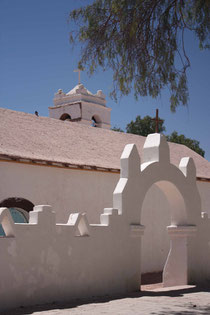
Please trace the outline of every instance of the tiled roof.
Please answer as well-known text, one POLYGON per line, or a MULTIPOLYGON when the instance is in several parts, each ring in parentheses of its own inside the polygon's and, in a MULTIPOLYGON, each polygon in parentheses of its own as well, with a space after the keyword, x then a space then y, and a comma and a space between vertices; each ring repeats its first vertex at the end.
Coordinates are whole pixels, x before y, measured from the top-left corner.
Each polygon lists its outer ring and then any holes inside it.
MULTIPOLYGON (((81 124, 58 120, 46 117, 38 117, 35 115, 0 108, 0 155, 31 160, 39 160, 70 164, 82 166, 87 166, 110 169, 120 169, 120 157, 125 145, 129 143, 135 143, 141 156, 145 138, 137 135, 123 133, 97 128, 89 127, 81 124)), ((173 164, 178 165, 182 157, 189 156, 193 158, 196 165, 197 173, 197 177, 210 179, 210 162, 185 146, 173 143, 169 143, 170 149, 171 161, 173 164)))

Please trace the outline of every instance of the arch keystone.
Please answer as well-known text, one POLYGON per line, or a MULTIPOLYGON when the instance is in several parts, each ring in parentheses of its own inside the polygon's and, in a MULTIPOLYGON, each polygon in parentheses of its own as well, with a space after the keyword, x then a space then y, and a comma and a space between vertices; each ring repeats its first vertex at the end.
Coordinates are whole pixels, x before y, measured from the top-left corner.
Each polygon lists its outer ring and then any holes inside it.
POLYGON ((147 165, 148 164, 152 163, 157 162, 169 163, 170 161, 169 147, 165 136, 157 133, 153 134, 148 135, 144 144, 143 151, 143 164, 147 165))
POLYGON ((127 144, 125 147, 121 156, 120 162, 121 164, 121 178, 126 178, 136 176, 140 171, 140 157, 139 155, 135 144, 127 144))

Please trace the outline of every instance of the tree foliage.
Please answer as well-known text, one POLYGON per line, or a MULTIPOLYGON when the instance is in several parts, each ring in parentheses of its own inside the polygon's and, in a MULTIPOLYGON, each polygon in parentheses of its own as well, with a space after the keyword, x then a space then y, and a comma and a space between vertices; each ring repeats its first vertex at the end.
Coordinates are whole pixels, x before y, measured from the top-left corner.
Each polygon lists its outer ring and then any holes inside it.
MULTIPOLYGON (((126 128, 126 132, 138 135, 145 136, 145 137, 150 134, 155 132, 155 126, 156 122, 149 116, 144 116, 146 117, 142 118, 139 116, 137 116, 135 121, 132 120, 131 122, 127 124, 126 128)), ((180 135, 175 131, 170 134, 166 136, 167 140, 168 141, 176 143, 185 145, 199 154, 204 158, 205 152, 199 145, 199 141, 185 137, 183 134, 180 135)), ((162 118, 160 123, 159 121, 159 132, 161 133, 165 131, 166 129, 164 125, 164 121, 162 118)), ((114 131, 123 132, 124 132, 121 128, 115 127, 111 129, 114 131)))
MULTIPOLYGON (((147 136, 148 134, 155 133, 155 129, 156 123, 150 116, 146 116, 143 118, 142 118, 139 116, 137 116, 135 121, 131 121, 128 125, 127 123, 126 129, 127 133, 137 134, 138 135, 147 136)), ((164 131, 165 131, 164 120, 162 120, 159 124, 159 131, 160 133, 164 131)))
POLYGON ((185 145, 186 146, 193 150, 199 154, 204 157, 205 153, 205 152, 199 145, 199 141, 185 137, 183 134, 179 135, 178 134, 175 130, 171 135, 167 136, 167 140, 171 142, 172 142, 185 145))
POLYGON ((82 45, 81 58, 79 62, 79 67, 88 69, 91 75, 99 65, 105 70, 111 68, 113 71, 113 87, 112 96, 116 99, 118 90, 123 95, 129 94, 133 88, 136 98, 149 95, 155 98, 159 95, 164 87, 168 87, 171 93, 170 102, 171 110, 175 112, 177 105, 186 105, 188 100, 188 93, 186 72, 190 64, 184 45, 184 32, 187 30, 194 32, 199 41, 200 48, 209 48, 210 28, 210 0, 95 0, 92 4, 70 12, 70 20, 79 25, 75 32, 73 29, 70 35, 70 41, 75 44, 78 40, 82 45))
POLYGON ((111 128, 112 131, 123 132, 125 132, 119 127, 113 126, 115 127, 111 128))

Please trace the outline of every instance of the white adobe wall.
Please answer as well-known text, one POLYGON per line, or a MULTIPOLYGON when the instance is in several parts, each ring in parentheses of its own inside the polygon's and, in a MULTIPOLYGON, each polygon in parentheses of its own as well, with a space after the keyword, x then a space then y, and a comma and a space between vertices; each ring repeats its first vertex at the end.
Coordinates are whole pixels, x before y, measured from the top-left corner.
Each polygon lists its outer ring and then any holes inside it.
POLYGON ((89 123, 90 126, 92 122, 92 118, 94 115, 97 119, 98 116, 100 119, 98 123, 99 127, 107 129, 110 129, 111 112, 111 108, 105 107, 106 106, 101 106, 97 104, 91 104, 87 102, 82 102, 82 119, 81 123, 84 121, 90 122, 89 123))
MULTIPOLYGON (((87 212, 89 222, 94 223, 99 223, 100 215, 105 207, 112 207, 112 195, 119 178, 119 174, 114 174, 91 171, 85 171, 47 167, 5 162, 0 162, 0 174, 4 181, 0 181, 0 201, 7 198, 14 197, 18 197, 25 198, 35 204, 50 204, 56 211, 56 221, 62 223, 66 223, 71 212, 87 212)), ((169 237, 165 227, 170 225, 170 208, 167 199, 160 189, 154 184, 146 195, 142 211, 142 223, 145 227, 145 232, 142 238, 142 273, 162 271, 166 261, 169 249, 169 237)), ((197 182, 202 202, 202 211, 210 213, 210 183, 197 182)))
POLYGON ((110 129, 111 110, 112 109, 105 106, 96 104, 94 103, 90 103, 82 101, 75 104, 66 104, 62 106, 52 107, 49 108, 49 115, 51 118, 58 119, 64 114, 69 114, 71 117, 71 119, 81 119, 81 120, 77 122, 79 123, 85 124, 91 126, 92 122, 92 117, 95 116, 100 121, 97 121, 99 127, 107 129, 110 129))
POLYGON ((76 170, 51 167, 37 166, 17 163, 5 162, 0 162, 0 172, 2 180, 0 182, 0 201, 7 198, 14 197, 19 197, 27 199, 36 205, 39 204, 50 204, 56 212, 56 222, 66 223, 70 213, 75 212, 88 212, 88 220, 92 223, 99 223, 100 215, 105 207, 112 207, 112 195, 117 182, 119 178, 119 174, 110 174, 105 172, 85 171, 76 170))
POLYGON ((207 182, 197 181, 197 185, 201 198, 201 206, 202 212, 207 212, 210 218, 210 182, 207 182))
POLYGON ((50 206, 36 206, 33 212, 30 212, 29 224, 14 224, 7 208, 0 208, 0 221, 5 231, 6 237, 0 237, 0 255, 1 259, 0 278, 0 312, 7 309, 27 305, 33 305, 56 301, 69 301, 70 299, 103 295, 124 294, 139 290, 140 284, 140 250, 137 246, 138 238, 132 236, 130 228, 124 217, 119 215, 116 209, 105 209, 99 225, 89 225, 85 215, 76 213, 70 216, 67 224, 55 224, 55 215, 50 206))
POLYGON ((71 119, 76 119, 81 118, 81 105, 79 102, 75 104, 69 104, 61 106, 54 107, 50 107, 49 110, 49 117, 52 118, 56 119, 60 119, 61 116, 66 113, 67 115, 68 113, 71 117, 71 119))
MULTIPOLYGON (((31 165, 7 162, 0 162, 0 173, 4 181, 0 181, 0 201, 7 198, 14 197, 19 197, 27 199, 34 204, 50 204, 56 212, 56 221, 62 223, 66 223, 70 213, 77 212, 86 212, 90 223, 99 223, 100 215, 105 207, 111 207, 113 198, 112 194, 119 179, 119 174, 75 170, 31 165)), ((147 194, 144 203, 142 221, 146 228, 144 236, 142 238, 143 241, 142 272, 162 271, 166 260, 169 248, 169 241, 165 226, 169 225, 170 217, 169 207, 166 198, 161 192, 159 188, 154 185, 147 194), (157 205, 161 212, 156 211, 157 205), (151 219, 155 216, 155 220, 151 219)))

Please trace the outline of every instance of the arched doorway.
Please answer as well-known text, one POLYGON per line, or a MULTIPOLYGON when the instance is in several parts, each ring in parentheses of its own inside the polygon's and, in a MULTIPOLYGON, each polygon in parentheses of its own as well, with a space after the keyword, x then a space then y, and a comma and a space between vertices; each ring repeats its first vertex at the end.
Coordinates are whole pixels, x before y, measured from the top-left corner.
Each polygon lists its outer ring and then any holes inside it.
MULTIPOLYGON (((170 238, 167 229, 168 226, 172 226, 176 222, 173 222, 174 212, 186 213, 186 206, 183 197, 177 188, 173 183, 166 181, 160 181, 155 183, 148 189, 143 202, 141 216, 141 224, 145 226, 144 234, 141 241, 142 250, 141 261, 141 285, 153 285, 153 287, 163 286, 163 275, 164 267, 166 264, 170 249, 170 238)), ((187 279, 187 271, 185 268, 181 279, 187 279)))
POLYGON ((199 192, 196 183, 196 171, 194 163, 192 159, 186 157, 182 158, 178 167, 170 162, 169 146, 164 136, 159 134, 151 134, 146 139, 143 150, 141 163, 139 154, 135 144, 127 144, 121 156, 121 171, 120 178, 113 194, 113 207, 118 209, 120 215, 124 216, 125 220, 130 227, 131 238, 139 237, 139 245, 135 242, 135 249, 136 257, 134 269, 138 275, 139 285, 141 281, 141 260, 142 252, 140 246, 144 231, 141 214, 144 200, 147 193, 154 183, 166 197, 170 207, 170 224, 167 228, 167 232, 170 239, 170 249, 163 272, 163 281, 165 286, 185 285, 192 282, 194 278, 192 269, 195 259, 196 244, 194 236, 197 231, 197 224, 201 217, 201 202, 199 192), (138 260, 139 272, 136 268, 138 260))
MULTIPOLYGON (((11 197, 13 198, 8 198, 0 202, 0 207, 7 207, 9 210, 14 222, 17 223, 28 223, 29 219, 29 212, 33 210, 34 205, 28 200, 23 198, 19 198, 11 197)), ((5 233, 0 223, 0 236, 5 236, 5 233)))

